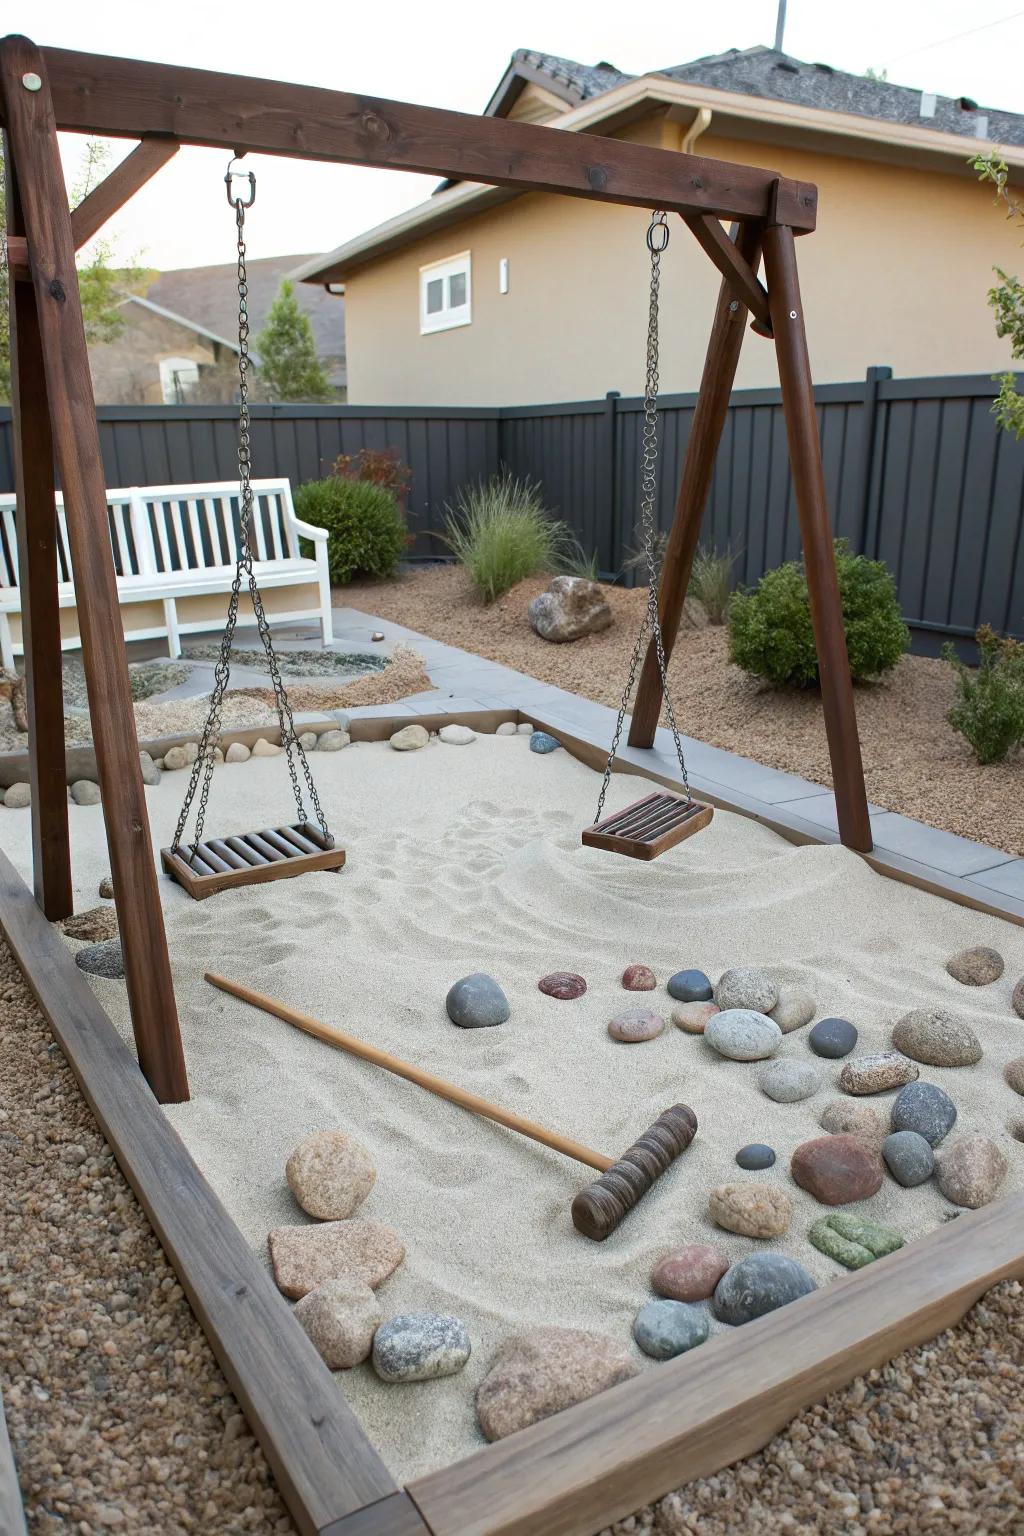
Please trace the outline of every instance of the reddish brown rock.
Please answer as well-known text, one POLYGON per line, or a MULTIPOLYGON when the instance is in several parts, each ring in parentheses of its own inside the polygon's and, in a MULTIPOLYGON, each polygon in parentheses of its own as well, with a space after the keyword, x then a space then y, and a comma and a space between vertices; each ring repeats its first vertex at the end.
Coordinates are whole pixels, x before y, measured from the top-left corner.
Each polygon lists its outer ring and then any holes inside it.
POLYGON ((617 1341, 588 1331, 556 1327, 537 1327, 511 1337, 497 1352, 489 1371, 477 1390, 476 1405, 480 1426, 488 1441, 497 1440, 559 1412, 637 1374, 639 1368, 617 1341))
POLYGON ((268 1241, 275 1282, 286 1295, 296 1300, 329 1280, 356 1278, 374 1289, 393 1273, 405 1256, 404 1244, 395 1232, 385 1225, 360 1218, 311 1225, 283 1227, 270 1231, 268 1241))
POLYGON ((565 972, 554 972, 542 978, 538 983, 538 987, 541 992, 556 999, 571 1000, 581 996, 587 991, 587 984, 584 978, 578 974, 565 972))
POLYGON ((627 967, 622 976, 622 985, 626 990, 637 991, 653 990, 657 984, 656 975, 650 967, 640 964, 634 964, 627 967))
POLYGON ((689 1244, 670 1251, 661 1258, 652 1271, 649 1283, 658 1295, 670 1299, 687 1302, 698 1301, 711 1296, 718 1282, 729 1268, 731 1260, 724 1252, 710 1244, 689 1244))
POLYGON ((671 1016, 675 1025, 689 1034, 703 1034, 707 1024, 720 1011, 716 1003, 710 1002, 689 1002, 677 1004, 673 1009, 671 1016))
POLYGON ((884 1176, 884 1166, 880 1155, 857 1135, 839 1133, 808 1141, 797 1147, 792 1156, 790 1170, 795 1182, 822 1203, 829 1205, 841 1205, 869 1198, 881 1187, 884 1176))

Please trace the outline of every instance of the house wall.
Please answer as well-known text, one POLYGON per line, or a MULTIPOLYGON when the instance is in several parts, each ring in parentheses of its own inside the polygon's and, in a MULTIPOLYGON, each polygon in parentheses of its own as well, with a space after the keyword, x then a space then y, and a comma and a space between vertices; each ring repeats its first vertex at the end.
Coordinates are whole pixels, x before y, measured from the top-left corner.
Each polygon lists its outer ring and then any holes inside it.
MULTIPOLYGON (((345 279, 350 402, 361 404, 493 405, 589 399, 613 389, 632 396, 642 389, 648 291, 645 212, 579 199, 526 194, 359 269, 345 279), (473 319, 468 327, 419 335, 418 268, 468 248, 472 251, 473 319), (498 291, 498 263, 505 256, 510 261, 510 293, 498 291)), ((993 206, 991 193, 971 178, 803 150, 719 139, 710 130, 698 141, 700 154, 741 162, 767 164, 784 175, 819 184, 819 229, 797 243, 814 377, 820 382, 856 379, 872 364, 889 364, 898 376, 985 373, 1010 367, 1010 343, 996 337, 986 299, 994 265, 1020 265, 1020 235, 993 206)), ((697 388, 719 276, 680 222, 673 221, 671 243, 663 262, 662 387, 673 392, 697 388)), ((778 381, 772 346, 751 333, 744 347, 737 381, 740 387, 766 386, 778 381)), ((615 136, 679 148, 680 128, 659 114, 615 136)))
POLYGON ((220 379, 221 371, 214 344, 191 329, 129 302, 121 308, 125 323, 119 335, 111 341, 92 344, 88 350, 96 404, 164 404, 158 364, 163 358, 178 357, 194 360, 201 367, 200 399, 231 401, 235 382, 233 354, 226 359, 224 391, 208 392, 212 379, 220 379))

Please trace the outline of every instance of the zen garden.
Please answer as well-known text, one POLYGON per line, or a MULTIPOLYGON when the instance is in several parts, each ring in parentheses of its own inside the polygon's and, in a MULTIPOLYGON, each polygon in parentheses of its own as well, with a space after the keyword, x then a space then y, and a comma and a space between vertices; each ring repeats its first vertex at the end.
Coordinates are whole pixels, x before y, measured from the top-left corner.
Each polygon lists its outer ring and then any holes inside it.
MULTIPOLYGON (((766 169, 526 122, 45 47, 13 35, 0 44, 11 344, 12 490, 0 496, 0 894, 4 1196, 0 1525, 5 1532, 301 1532, 305 1536, 628 1536, 1024 1531, 1024 605, 920 640, 884 540, 865 547, 835 515, 798 269, 815 240, 816 187, 766 169), (620 206, 642 267, 633 395, 617 411, 620 545, 612 566, 543 479, 516 460, 467 475, 427 505, 408 439, 342 440, 315 475, 295 476, 259 410, 259 353, 248 313, 252 209, 265 193, 247 155, 287 157, 304 156, 620 206), (237 373, 219 473, 118 487, 97 425, 74 252, 185 144, 221 152, 223 259, 237 265, 237 373), (773 561, 710 521, 741 348, 774 346, 786 534, 773 561), (664 290, 684 243, 715 271, 697 394, 666 402, 659 375, 680 341, 664 290), (69 212, 56 132, 137 139, 139 145, 69 212)), ((1011 373, 980 404, 1016 512, 1014 558, 1024 570, 1024 413, 1011 373)), ((994 153, 974 165, 975 191, 1024 229, 1007 164, 994 153)), ((993 317, 1024 358, 1022 286, 1000 272, 993 317)))

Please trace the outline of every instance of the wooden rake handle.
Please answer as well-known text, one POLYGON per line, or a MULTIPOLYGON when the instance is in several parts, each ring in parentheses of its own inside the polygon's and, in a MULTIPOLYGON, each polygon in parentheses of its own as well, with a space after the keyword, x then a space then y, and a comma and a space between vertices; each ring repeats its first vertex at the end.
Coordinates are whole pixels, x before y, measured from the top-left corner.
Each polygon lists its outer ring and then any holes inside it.
POLYGON ((603 1173, 613 1167, 616 1161, 466 1090, 458 1087, 359 1039, 321 1022, 253 989, 212 972, 205 972, 205 979, 214 986, 281 1019, 306 1033, 348 1053, 381 1067, 469 1111, 492 1120, 603 1173))

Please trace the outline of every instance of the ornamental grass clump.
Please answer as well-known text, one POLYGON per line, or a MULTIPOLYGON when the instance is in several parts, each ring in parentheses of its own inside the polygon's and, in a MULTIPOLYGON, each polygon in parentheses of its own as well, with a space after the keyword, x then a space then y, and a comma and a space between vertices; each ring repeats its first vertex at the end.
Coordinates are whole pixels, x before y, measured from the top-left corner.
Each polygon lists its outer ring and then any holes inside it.
POLYGON ((1002 638, 987 624, 976 632, 979 661, 977 669, 968 668, 960 659, 950 643, 943 648, 943 657, 956 671, 957 698, 946 717, 951 727, 966 738, 981 765, 1003 761, 1010 752, 1024 742, 1024 645, 1010 638, 1002 638))
MULTIPOLYGON (((359 576, 385 578, 392 575, 409 542, 406 526, 394 495, 384 487, 367 481, 334 477, 299 485, 294 496, 295 508, 299 518, 328 531, 328 561, 331 582, 344 585, 359 576)), ((303 553, 311 553, 312 545, 303 540, 303 553)))
POLYGON ((707 547, 702 545, 697 550, 693 563, 689 587, 689 592, 704 605, 710 624, 720 625, 726 621, 732 599, 732 573, 741 551, 733 552, 729 544, 721 554, 715 546, 707 547))
POLYGON ((528 478, 520 479, 506 471, 461 489, 453 505, 446 507, 446 531, 442 537, 472 579, 485 603, 490 603, 531 574, 558 569, 564 560, 572 558, 576 544, 565 525, 553 519, 544 508, 540 485, 528 478))
MULTIPOLYGON (((742 668, 777 687, 808 688, 819 684, 818 660, 812 626, 806 572, 802 562, 791 562, 765 574, 754 591, 733 594, 729 610, 731 659, 742 668)), ((835 551, 843 619, 851 673, 855 682, 878 677, 894 667, 909 645, 909 633, 900 612, 894 580, 884 563, 852 554, 844 541, 835 541, 835 551)))

